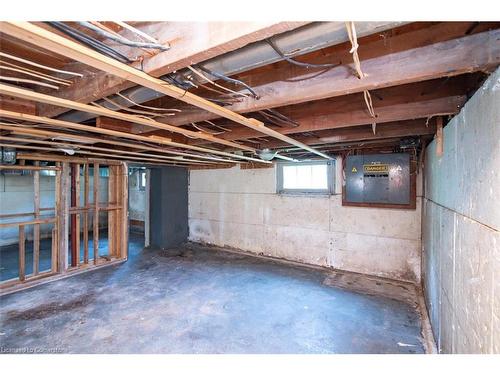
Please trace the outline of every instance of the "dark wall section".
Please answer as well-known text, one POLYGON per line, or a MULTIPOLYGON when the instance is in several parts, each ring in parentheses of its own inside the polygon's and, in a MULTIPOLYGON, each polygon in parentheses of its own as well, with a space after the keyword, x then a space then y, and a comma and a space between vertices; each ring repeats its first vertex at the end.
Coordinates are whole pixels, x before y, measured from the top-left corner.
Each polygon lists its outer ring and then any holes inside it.
POLYGON ((151 245, 155 247, 166 248, 179 245, 187 240, 188 234, 188 170, 184 168, 174 167, 152 168, 151 173, 150 208, 150 233, 151 245))

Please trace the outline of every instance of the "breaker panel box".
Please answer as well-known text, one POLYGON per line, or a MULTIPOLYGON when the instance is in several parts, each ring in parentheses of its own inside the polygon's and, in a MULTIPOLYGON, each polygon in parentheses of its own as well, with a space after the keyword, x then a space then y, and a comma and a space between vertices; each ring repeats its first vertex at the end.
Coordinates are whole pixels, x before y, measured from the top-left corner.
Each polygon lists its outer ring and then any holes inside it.
POLYGON ((393 153, 391 154, 373 154, 350 156, 346 157, 345 170, 345 185, 343 195, 343 204, 348 205, 367 205, 372 204, 408 206, 412 204, 411 190, 411 186, 414 182, 410 177, 410 157, 408 153, 393 153))

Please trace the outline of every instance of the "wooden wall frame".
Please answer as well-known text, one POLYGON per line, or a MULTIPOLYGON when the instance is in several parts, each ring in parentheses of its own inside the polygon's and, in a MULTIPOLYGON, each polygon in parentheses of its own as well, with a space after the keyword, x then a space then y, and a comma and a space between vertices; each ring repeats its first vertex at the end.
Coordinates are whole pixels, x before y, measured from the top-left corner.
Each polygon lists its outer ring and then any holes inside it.
POLYGON ((33 165, 1 165, 0 170, 31 170, 33 175, 34 196, 33 211, 13 214, 0 214, 0 228, 16 226, 19 228, 19 270, 18 277, 0 282, 0 295, 32 286, 45 278, 56 279, 81 271, 126 260, 128 256, 128 166, 126 162, 94 159, 54 157, 54 160, 47 154, 47 161, 55 161, 57 166, 42 166, 39 161, 44 160, 43 156, 33 158, 33 165), (40 170, 52 170, 56 172, 55 181, 55 207, 40 207, 40 170), (39 272, 40 254, 40 224, 54 224, 52 231, 51 260, 50 270, 39 272), (98 240, 99 232, 99 214, 102 210, 108 212, 108 256, 99 256, 98 240), (33 273, 26 275, 26 227, 32 225, 34 229, 33 236, 33 273), (99 167, 109 167, 108 202, 99 202, 99 167), (93 239, 96 256, 92 260, 89 255, 89 229, 94 231, 93 239), (93 175, 95 183, 91 184, 90 169, 93 165, 93 175), (89 228, 89 216, 94 216, 93 227, 89 228), (93 189, 94 197, 93 202, 89 201, 90 189, 93 189), (42 218, 42 212, 50 212, 54 215, 42 218), (83 259, 80 261, 82 241, 83 243, 83 259), (22 217, 32 217, 22 221, 15 221, 22 217), (79 197, 83 188, 83 198, 79 197))

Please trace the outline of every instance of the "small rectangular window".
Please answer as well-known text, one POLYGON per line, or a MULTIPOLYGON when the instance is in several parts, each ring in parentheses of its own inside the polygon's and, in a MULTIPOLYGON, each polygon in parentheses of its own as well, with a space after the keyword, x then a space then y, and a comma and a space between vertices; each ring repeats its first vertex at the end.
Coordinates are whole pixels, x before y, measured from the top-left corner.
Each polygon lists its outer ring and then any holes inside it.
POLYGON ((277 163, 277 193, 310 193, 329 194, 333 193, 334 181, 333 182, 334 175, 333 171, 334 161, 314 161, 310 162, 277 163))

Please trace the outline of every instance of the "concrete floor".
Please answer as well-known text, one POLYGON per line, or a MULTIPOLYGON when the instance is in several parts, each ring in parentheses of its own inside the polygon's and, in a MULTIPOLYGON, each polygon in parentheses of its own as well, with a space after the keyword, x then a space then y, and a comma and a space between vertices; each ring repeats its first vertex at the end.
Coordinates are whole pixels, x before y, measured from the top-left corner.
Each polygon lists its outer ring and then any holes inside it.
POLYGON ((0 340, 2 351, 25 350, 41 352, 82 353, 422 353, 421 322, 411 286, 371 278, 291 265, 271 260, 206 248, 193 244, 168 251, 142 249, 142 237, 131 235, 129 260, 124 263, 68 278, 2 297, 0 301, 0 340), (370 295, 357 292, 371 284, 370 295))

